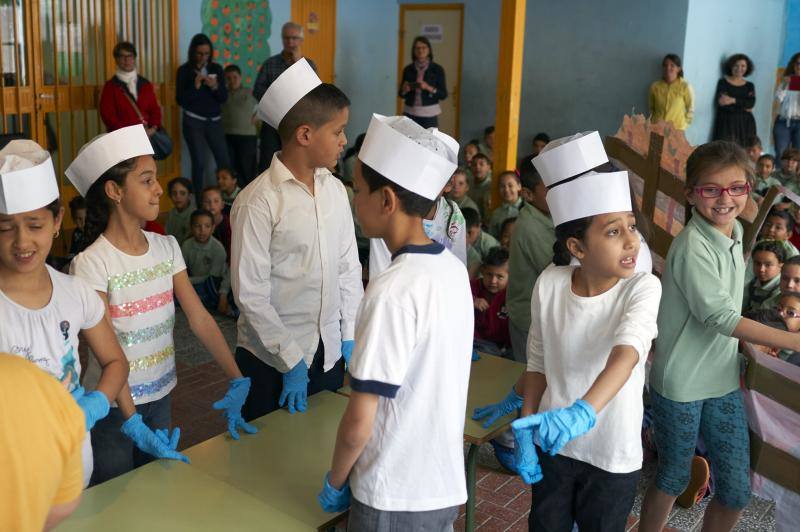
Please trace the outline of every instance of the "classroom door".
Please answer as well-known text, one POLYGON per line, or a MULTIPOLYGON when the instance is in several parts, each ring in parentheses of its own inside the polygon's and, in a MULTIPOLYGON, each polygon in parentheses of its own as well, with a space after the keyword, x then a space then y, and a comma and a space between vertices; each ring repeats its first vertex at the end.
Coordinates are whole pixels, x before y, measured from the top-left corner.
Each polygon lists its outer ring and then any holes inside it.
MULTIPOLYGON (((400 23, 397 88, 399 87, 403 68, 412 62, 411 48, 414 38, 420 35, 426 36, 431 42, 435 62, 441 65, 445 72, 448 95, 441 103, 442 113, 439 117, 439 129, 458 139, 460 124, 460 97, 463 15, 463 4, 401 4, 400 9, 400 23)), ((403 100, 398 97, 397 112, 401 115, 403 107, 403 100)))
POLYGON ((336 0, 292 0, 291 11, 292 20, 302 25, 304 34, 303 55, 313 60, 317 67, 317 73, 322 81, 328 83, 334 83, 335 44, 336 26, 336 0))

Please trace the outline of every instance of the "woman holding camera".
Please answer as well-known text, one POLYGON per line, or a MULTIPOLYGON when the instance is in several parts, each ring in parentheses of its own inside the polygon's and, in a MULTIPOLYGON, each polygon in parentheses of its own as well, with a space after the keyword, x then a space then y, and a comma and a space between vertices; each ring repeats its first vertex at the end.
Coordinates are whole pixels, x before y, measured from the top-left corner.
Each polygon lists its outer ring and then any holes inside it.
POLYGON ((425 36, 418 36, 413 40, 412 49, 413 62, 403 69, 402 82, 399 92, 399 96, 404 99, 404 114, 424 128, 438 127, 438 115, 442 113, 439 102, 447 97, 444 68, 433 62, 433 55, 430 42, 425 36))

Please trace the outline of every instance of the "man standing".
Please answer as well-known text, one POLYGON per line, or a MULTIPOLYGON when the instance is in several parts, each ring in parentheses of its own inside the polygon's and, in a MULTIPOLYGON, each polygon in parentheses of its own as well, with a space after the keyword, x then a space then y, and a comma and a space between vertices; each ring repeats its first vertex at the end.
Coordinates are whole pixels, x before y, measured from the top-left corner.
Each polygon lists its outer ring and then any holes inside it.
MULTIPOLYGON (((302 44, 304 39, 302 26, 294 22, 287 22, 282 26, 281 33, 283 48, 282 52, 267 59, 261 66, 252 91, 256 100, 260 101, 269 86, 289 67, 303 57, 302 50, 302 44)), ((266 123, 262 123, 260 135, 259 164, 259 172, 263 172, 269 165, 274 153, 281 149, 281 142, 277 130, 266 123)), ((311 60, 305 58, 316 72, 316 64, 311 60)))

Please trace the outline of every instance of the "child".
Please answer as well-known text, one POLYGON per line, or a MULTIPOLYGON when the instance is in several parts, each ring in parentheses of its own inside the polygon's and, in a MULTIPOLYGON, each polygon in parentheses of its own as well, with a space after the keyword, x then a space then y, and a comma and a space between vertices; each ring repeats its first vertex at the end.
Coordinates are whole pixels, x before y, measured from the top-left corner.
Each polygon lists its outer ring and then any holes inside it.
POLYGON ((471 169, 473 180, 469 185, 469 197, 478 205, 478 209, 482 217, 484 217, 488 206, 491 194, 492 170, 492 164, 490 158, 486 155, 482 153, 478 153, 472 158, 471 165, 471 169))
POLYGON ((744 292, 744 299, 741 312, 763 308, 773 308, 780 295, 780 289, 781 269, 785 261, 786 250, 781 242, 770 240, 762 240, 755 245, 752 252, 752 257, 754 278, 748 284, 744 292))
POLYGON ((174 237, 179 244, 186 240, 190 235, 190 217, 193 210, 194 199, 191 181, 184 177, 176 177, 169 181, 168 186, 168 193, 173 204, 173 208, 169 211, 166 226, 166 234, 174 237))
POLYGON ((192 213, 191 220, 192 237, 184 241, 181 247, 182 254, 186 264, 190 281, 204 306, 210 310, 219 310, 223 315, 227 313, 227 303, 229 288, 229 280, 225 249, 219 241, 212 236, 213 226, 213 215, 205 209, 198 209, 192 213))
POLYGON ((513 359, 519 362, 526 362, 526 339, 530 326, 531 304, 531 294, 536 280, 541 273, 552 261, 555 238, 554 229, 546 200, 546 189, 538 172, 534 169, 529 172, 524 172, 521 177, 522 194, 526 202, 521 208, 518 216, 514 233, 510 241, 509 254, 509 281, 507 293, 507 303, 513 359))
POLYGON ((481 277, 471 281, 471 289, 473 297, 473 305, 475 309, 475 326, 473 348, 494 355, 501 355, 506 349, 510 348, 510 340, 508 328, 508 316, 505 305, 506 295, 506 289, 508 282, 508 251, 500 247, 495 247, 489 251, 481 267, 481 277))
POLYGON ((507 171, 500 174, 498 181, 498 185, 501 199, 503 203, 494 210, 491 215, 488 228, 489 233, 498 238, 500 237, 501 225, 507 219, 519 216, 519 210, 522 206, 524 200, 520 197, 521 185, 520 177, 513 171, 507 171))
POLYGON ((795 256, 787 258, 781 270, 781 275, 780 288, 781 292, 800 292, 800 256, 795 256))
MULTIPOLYGON (((65 174, 87 200, 87 241, 91 243, 71 264, 72 273, 88 282, 104 301, 118 340, 129 362, 130 374, 124 391, 132 396, 135 407, 128 418, 124 404, 111 409, 111 413, 97 424, 92 432, 95 466, 93 482, 99 483, 124 473, 151 460, 137 451, 125 436, 137 433, 142 423, 167 428, 171 422, 171 392, 176 384, 175 353, 172 334, 175 321, 175 306, 172 297, 177 297, 192 329, 232 381, 224 398, 212 406, 224 410, 232 437, 238 440, 237 428, 252 434, 256 429, 242 421, 240 410, 249 390, 249 379, 242 378, 217 324, 203 307, 189 281, 179 246, 173 237, 141 231, 142 220, 154 220, 158 215, 160 197, 163 191, 158 183, 152 149, 143 126, 137 125, 124 128, 99 136, 83 147, 65 174)), ((98 364, 91 358, 84 382, 87 389, 94 389, 98 379, 98 364)), ((172 452, 177 447, 179 432, 166 439, 172 452)))
POLYGON ((241 185, 245 186, 255 177, 256 169, 256 153, 257 139, 256 120, 253 112, 258 102, 252 94, 251 90, 242 86, 242 77, 239 65, 229 64, 223 70, 228 96, 221 109, 222 122, 230 160, 233 164, 236 172, 242 179, 241 185))
POLYGON ((386 240, 394 257, 390 266, 369 284, 357 318, 357 343, 350 365, 352 394, 340 424, 331 467, 318 500, 325 511, 341 511, 349 507, 348 527, 353 530, 450 530, 467 496, 463 462, 463 412, 466 406, 473 321, 468 280, 463 264, 439 243, 431 242, 421 222, 456 167, 457 142, 434 129, 424 130, 406 117, 384 117, 373 115, 361 153, 355 181, 357 217, 366 235, 386 240), (425 452, 419 452, 420 441, 426 441, 425 452))
POLYGON ((226 210, 221 189, 217 186, 209 186, 204 189, 202 193, 202 208, 211 213, 213 217, 213 236, 224 246, 226 253, 227 261, 230 262, 231 252, 231 231, 230 214, 226 210))
POLYGON ((759 159, 762 155, 762 146, 761 139, 757 136, 754 135, 745 139, 745 148, 749 159, 750 159, 752 168, 755 169, 757 163, 759 159))
POLYGON ((793 148, 788 148, 781 155, 781 168, 772 175, 781 182, 784 186, 797 193, 798 192, 797 177, 798 161, 800 161, 800 150, 793 148))
MULTIPOLYGON (((594 166, 580 166, 570 149, 588 136, 573 138, 552 148, 552 156, 546 161, 538 160, 550 152, 546 149, 533 161, 550 187, 546 199, 553 217, 557 241, 554 247, 556 265, 545 270, 538 278, 531 297, 532 317, 527 346, 527 369, 521 381, 524 394, 521 418, 512 423, 516 444, 516 464, 524 482, 533 484, 529 526, 531 530, 570 530, 574 521, 581 530, 624 530, 634 499, 642 462, 640 431, 643 411, 641 396, 645 374, 644 365, 656 331, 656 319, 661 292, 658 278, 647 272, 635 273, 636 260, 641 242, 632 208, 627 172, 582 173, 594 166), (579 266, 566 266, 573 256, 579 260, 579 266)), ((598 136, 597 141, 598 155, 603 148, 598 136)))
POLYGON ((480 152, 487 156, 490 162, 493 160, 494 137, 495 135, 495 128, 493 125, 485 128, 483 133, 483 137, 482 141, 478 144, 478 148, 480 152))
POLYGON ((356 311, 363 292, 353 221, 344 185, 326 168, 333 167, 347 140, 343 132, 349 117, 349 99, 336 86, 321 82, 305 59, 300 59, 280 75, 269 87, 259 103, 259 115, 280 134, 282 150, 273 155, 269 168, 239 194, 231 212, 234 234, 231 265, 232 288, 239 311, 236 360, 243 373, 253 379, 253 393, 244 407, 245 419, 254 419, 285 405, 291 413, 307 410, 307 396, 323 390, 336 391, 342 386, 345 362, 352 352, 356 311))
MULTIPOLYGON (((744 317, 773 328, 784 331, 789 331, 780 310, 776 308, 761 308, 743 313, 744 317)), ((767 354, 773 357, 779 357, 779 349, 763 345, 753 344, 754 348, 767 354)))
POLYGON ((467 168, 470 168, 472 159, 476 154, 480 152, 478 145, 479 145, 479 141, 477 139, 473 139, 468 142, 465 146, 463 151, 464 153, 464 160, 463 162, 467 168))
POLYGON ((241 189, 238 185, 238 174, 233 170, 225 167, 217 169, 216 174, 218 187, 220 190, 224 204, 224 209, 229 213, 233 202, 241 189))
POLYGON ((683 492, 690 474, 690 467, 698 434, 702 434, 709 456, 716 487, 714 498, 705 511, 704 526, 710 530, 731 530, 750 498, 748 429, 739 383, 740 367, 736 338, 767 346, 800 349, 800 335, 776 330, 740 316, 739 308, 744 288, 744 264, 742 252, 742 227, 736 219, 744 209, 750 189, 749 183, 750 161, 742 148, 731 142, 715 141, 696 148, 688 159, 686 169, 686 194, 694 215, 670 246, 662 279, 663 294, 658 320, 659 337, 650 374, 650 394, 658 455, 658 469, 655 481, 646 493, 640 524, 640 530, 659 530, 664 526, 676 496, 683 492))
POLYGON ((488 254, 490 250, 500 245, 498 241, 491 235, 481 229, 481 222, 480 215, 477 210, 467 209, 463 212, 467 234, 466 238, 467 250, 467 267, 470 279, 476 278, 484 259, 488 254))
POLYGON ((69 203, 70 212, 75 226, 72 234, 69 253, 72 256, 82 251, 85 246, 84 237, 84 232, 86 217, 86 207, 85 200, 79 195, 71 199, 69 203))
POLYGON ((510 249, 510 244, 516 225, 517 217, 513 217, 505 220, 502 225, 501 228, 500 245, 505 249, 510 249))
POLYGON ((795 223, 791 214, 786 210, 780 210, 773 207, 769 212, 760 231, 760 238, 778 241, 785 247, 786 254, 786 258, 796 256, 800 253, 790 240, 794 234, 795 223))
POLYGON ((82 471, 81 457, 82 443, 86 438, 84 415, 73 399, 60 383, 20 357, 0 352, 0 402, 3 422, 0 426, 0 462, 3 466, 3 500, 0 506, 0 529, 33 531, 51 530, 74 511, 79 505, 82 489, 81 479, 82 471))
POLYGON ((451 184, 452 188, 448 196, 459 208, 463 213, 465 209, 469 208, 479 212, 477 204, 469 197, 468 193, 470 189, 466 170, 462 167, 457 168, 452 177, 451 184))
POLYGON ((772 175, 775 169, 775 159, 773 155, 765 154, 759 157, 756 163, 756 184, 754 188, 755 193, 762 197, 765 196, 770 187, 775 186, 782 186, 782 182, 772 175))
POLYGON ((128 375, 127 364, 106 320, 103 303, 94 291, 83 281, 59 272, 47 265, 45 261, 60 230, 63 215, 56 178, 49 153, 31 140, 12 140, 0 153, 0 287, 0 351, 23 357, 57 379, 72 394, 84 413, 85 421, 82 449, 84 486, 88 485, 92 472, 92 445, 88 431, 109 412, 109 405, 119 395, 128 375), (95 391, 84 393, 79 381, 81 367, 78 352, 80 332, 92 348, 96 359, 92 360, 99 368, 99 377, 95 391))
POLYGON ((800 332, 800 292, 783 292, 780 296, 779 301, 776 307, 782 318, 789 332, 795 333, 800 332))
MULTIPOLYGON (((468 256, 465 218, 459 208, 454 202, 447 200, 446 196, 451 192, 451 181, 448 181, 434 204, 432 209, 423 220, 423 227, 428 237, 444 246, 460 259, 466 267, 468 263, 468 256)), ((370 239, 369 272, 370 279, 376 276, 385 270, 391 262, 391 254, 385 242, 380 239, 370 239)))

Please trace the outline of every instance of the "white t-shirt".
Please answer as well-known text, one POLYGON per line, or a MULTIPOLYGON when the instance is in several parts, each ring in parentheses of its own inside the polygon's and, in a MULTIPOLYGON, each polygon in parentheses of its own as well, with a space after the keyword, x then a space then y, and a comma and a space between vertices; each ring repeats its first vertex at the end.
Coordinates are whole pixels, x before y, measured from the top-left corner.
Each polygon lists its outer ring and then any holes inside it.
MULTIPOLYGON (((32 310, 17 304, 0 291, 0 352, 6 352, 23 357, 64 383, 70 393, 79 386, 79 378, 81 370, 78 352, 78 334, 80 330, 94 328, 104 318, 105 308, 100 297, 82 280, 59 272, 47 266, 52 284, 52 294, 49 303, 41 309, 32 310)), ((93 469, 91 443, 87 433, 82 449, 84 480, 85 487, 88 483, 93 469)))
POLYGON ((388 268, 370 282, 357 316, 354 350, 350 368, 352 390, 380 396, 371 436, 352 470, 350 481, 353 496, 363 504, 384 511, 428 511, 463 504, 466 499, 463 450, 463 430, 471 359, 473 324, 472 298, 466 269, 458 259, 438 243, 425 246, 410 246, 399 251, 388 268))
POLYGON ((630 473, 642 467, 642 451, 640 433, 643 414, 642 395, 644 383, 644 364, 657 330, 656 322, 661 294, 661 285, 656 277, 648 273, 637 273, 627 279, 621 279, 605 293, 590 298, 574 295, 571 286, 574 266, 550 266, 537 278, 532 297, 532 320, 527 342, 527 370, 545 374, 547 385, 539 407, 540 412, 570 406, 584 395, 605 367, 611 350, 618 345, 631 345, 639 353, 639 360, 627 382, 598 415, 596 425, 590 431, 566 444, 559 454, 588 463, 611 473, 630 473))
MULTIPOLYGON (((110 315, 117 338, 129 362, 130 371, 128 380, 135 405, 151 402, 166 396, 176 386, 176 374, 173 339, 175 312, 173 297, 173 276, 186 269, 179 245, 174 237, 143 231, 149 245, 148 253, 138 256, 129 255, 116 248, 102 235, 88 248, 74 258, 71 264, 71 273, 87 281, 92 288, 107 295, 110 315)), ((84 387, 88 390, 94 389, 99 379, 100 367, 96 360, 91 356, 84 380, 84 387)))
MULTIPOLYGON (((467 262, 466 233, 465 220, 458 205, 442 196, 438 199, 436 212, 432 220, 423 219, 423 227, 428 237, 435 242, 441 244, 450 251, 466 266, 467 262)), ((371 238, 370 243, 369 274, 371 280, 386 269, 391 261, 391 254, 383 239, 371 238)))

